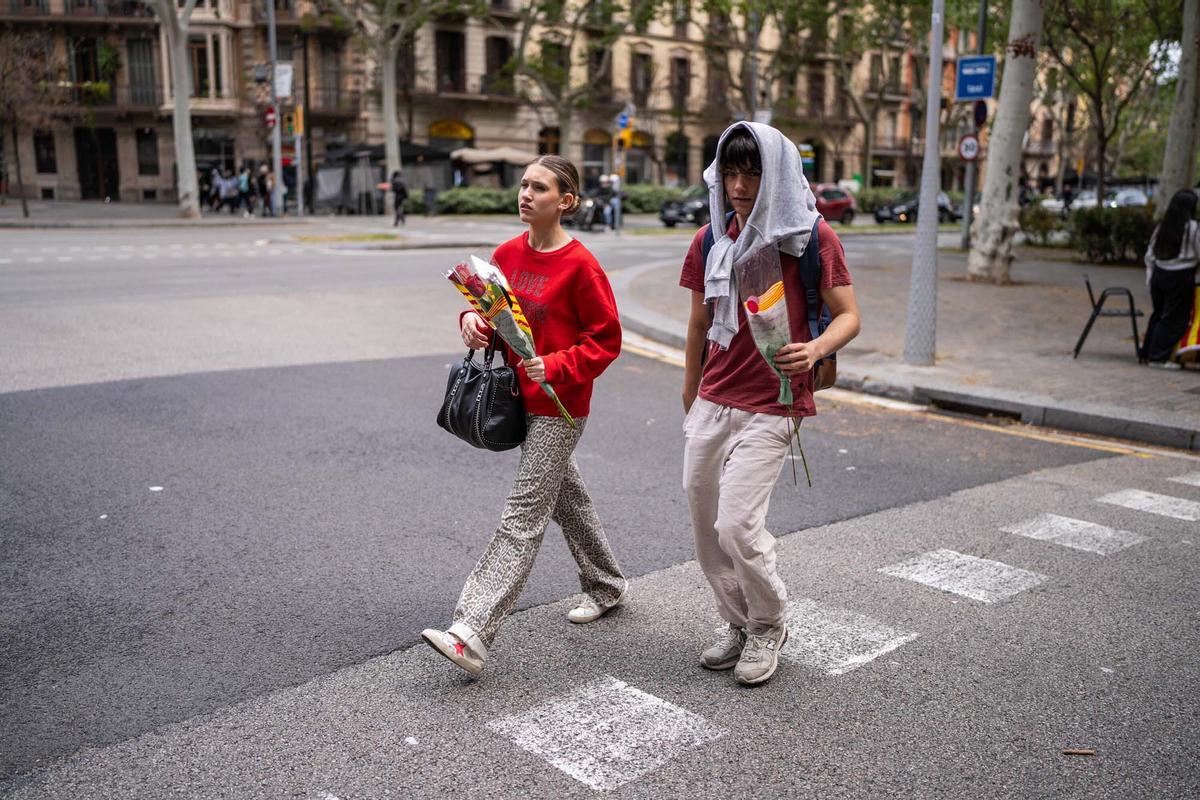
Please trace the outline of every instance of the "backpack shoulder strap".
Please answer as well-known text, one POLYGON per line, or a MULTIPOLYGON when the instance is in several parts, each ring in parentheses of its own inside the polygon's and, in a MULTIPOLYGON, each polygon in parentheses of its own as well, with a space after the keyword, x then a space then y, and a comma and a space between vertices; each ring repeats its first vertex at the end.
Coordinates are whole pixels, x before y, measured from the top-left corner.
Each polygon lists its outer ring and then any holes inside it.
POLYGON ((808 245, 799 260, 801 281, 805 290, 807 314, 811 337, 815 339, 819 334, 819 324, 821 313, 821 304, 819 291, 821 279, 820 248, 819 230, 820 218, 813 227, 808 245))
MULTIPOLYGON (((704 234, 702 242, 702 260, 707 265, 707 257, 715 242, 715 236, 713 230, 711 220, 704 234)), ((735 213, 731 211, 726 213, 725 226, 727 228, 735 213)))

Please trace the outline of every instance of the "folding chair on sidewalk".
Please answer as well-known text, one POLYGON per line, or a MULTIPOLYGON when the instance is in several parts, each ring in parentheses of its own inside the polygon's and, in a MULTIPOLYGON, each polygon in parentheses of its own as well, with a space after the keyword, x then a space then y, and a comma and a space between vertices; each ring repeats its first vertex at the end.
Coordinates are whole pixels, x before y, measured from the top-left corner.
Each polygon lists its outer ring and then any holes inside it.
POLYGON ((1098 317, 1117 317, 1128 316, 1131 323, 1134 341, 1135 355, 1140 363, 1142 361, 1139 344, 1139 336, 1137 324, 1137 317, 1143 316, 1143 312, 1135 307, 1133 295, 1129 289, 1124 287, 1109 287, 1102 290, 1100 297, 1096 298, 1088 277, 1085 273, 1084 280, 1092 307, 1091 314, 1074 349, 1073 358, 1077 357, 1094 323, 1098 317), (1128 302, 1128 309, 1118 308, 1104 309, 1105 301, 1111 297, 1125 297, 1128 302))

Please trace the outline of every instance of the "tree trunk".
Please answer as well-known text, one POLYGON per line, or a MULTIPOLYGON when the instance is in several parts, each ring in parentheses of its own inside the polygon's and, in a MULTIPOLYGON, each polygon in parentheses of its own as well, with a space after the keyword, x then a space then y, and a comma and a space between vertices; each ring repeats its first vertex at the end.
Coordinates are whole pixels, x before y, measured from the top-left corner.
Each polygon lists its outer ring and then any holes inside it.
POLYGON ((1200 34, 1200 0, 1184 0, 1182 48, 1175 99, 1170 119, 1156 206, 1156 217, 1161 218, 1172 196, 1178 191, 1192 186, 1195 176, 1197 133, 1197 39, 1200 34))
POLYGON ((180 217, 200 218, 199 193, 189 103, 191 93, 186 28, 181 26, 175 13, 165 16, 160 11, 160 21, 165 31, 170 54, 171 79, 173 96, 173 130, 176 160, 178 205, 180 217))
POLYGON ((1008 283, 1014 236, 1018 228, 1018 197, 1016 184, 1019 177, 1023 137, 1030 124, 1032 95, 1043 16, 1042 0, 1014 0, 998 107, 987 149, 986 173, 979 215, 976 221, 968 263, 969 279, 1000 284, 1008 283))
POLYGON ((17 176, 18 190, 21 200, 23 217, 27 219, 30 215, 24 186, 19 149, 18 125, 14 121, 11 127, 14 149, 14 154, 17 176))
MULTIPOLYGON (((399 129, 396 96, 396 70, 398 45, 393 42, 388 42, 384 46, 380 61, 381 67, 381 80, 382 110, 385 144, 386 175, 385 180, 390 181, 393 174, 401 169, 401 156, 399 142, 399 129)), ((394 213, 394 193, 385 191, 385 213, 390 214, 394 213)))

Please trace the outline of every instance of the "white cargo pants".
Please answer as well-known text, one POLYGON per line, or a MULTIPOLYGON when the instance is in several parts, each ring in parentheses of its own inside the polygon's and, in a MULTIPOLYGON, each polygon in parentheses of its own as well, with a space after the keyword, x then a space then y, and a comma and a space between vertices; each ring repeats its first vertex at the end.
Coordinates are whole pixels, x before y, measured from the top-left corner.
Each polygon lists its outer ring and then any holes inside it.
POLYGON ((788 453, 791 424, 787 417, 742 411, 697 398, 685 420, 684 488, 688 495, 698 560, 713 589, 720 615, 725 621, 759 635, 775 632, 784 625, 787 591, 776 569, 776 540, 764 527, 771 494, 788 453))

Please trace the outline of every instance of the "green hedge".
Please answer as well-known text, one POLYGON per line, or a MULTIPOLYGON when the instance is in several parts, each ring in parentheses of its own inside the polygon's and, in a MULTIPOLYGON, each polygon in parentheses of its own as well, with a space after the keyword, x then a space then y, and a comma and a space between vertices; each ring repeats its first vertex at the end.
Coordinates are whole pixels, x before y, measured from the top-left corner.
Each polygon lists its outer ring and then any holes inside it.
POLYGON ((1030 243, 1045 246, 1049 245, 1052 234, 1062 230, 1064 226, 1060 216, 1051 212, 1043 207, 1040 203, 1033 203, 1021 209, 1019 215, 1020 228, 1030 243))
POLYGON ((499 213, 516 214, 518 209, 518 187, 501 188, 487 187, 460 187, 439 192, 437 196, 437 212, 441 214, 482 214, 499 213))
POLYGON ((657 213, 664 202, 673 199, 678 199, 682 194, 682 189, 667 187, 655 184, 633 184, 622 187, 627 196, 624 202, 623 211, 630 213, 657 213))
POLYGON ((1151 206, 1111 208, 1098 207, 1075 210, 1071 215, 1068 223, 1072 247, 1082 253, 1088 260, 1100 263, 1122 261, 1136 261, 1142 258, 1148 246, 1154 225, 1151 206))
POLYGON ((864 188, 855 196, 856 204, 859 212, 865 214, 871 214, 879 207, 899 202, 901 195, 912 190, 893 187, 881 187, 877 188, 864 188))

